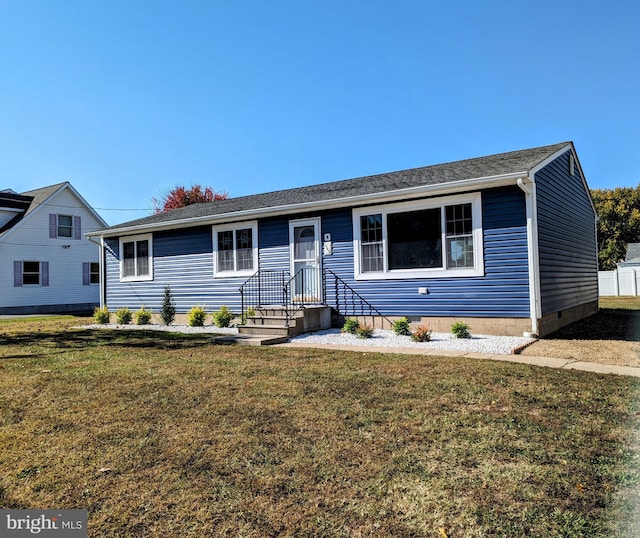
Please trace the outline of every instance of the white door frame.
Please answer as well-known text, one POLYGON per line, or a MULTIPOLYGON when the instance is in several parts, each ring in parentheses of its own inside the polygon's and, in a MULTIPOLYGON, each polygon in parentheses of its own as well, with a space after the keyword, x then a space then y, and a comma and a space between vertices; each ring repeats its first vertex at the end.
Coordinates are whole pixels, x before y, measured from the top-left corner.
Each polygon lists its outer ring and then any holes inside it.
MULTIPOLYGON (((295 244, 295 228, 306 226, 313 226, 314 230, 314 259, 301 260, 302 262, 315 263, 315 276, 310 288, 314 297, 308 297, 306 293, 302 293, 304 302, 321 302, 323 294, 322 285, 322 277, 321 234, 321 217, 315 217, 311 218, 299 219, 289 221, 290 266, 292 278, 296 273, 295 244)), ((293 296, 296 297, 295 282, 294 287, 293 296)), ((305 286, 308 290, 310 286, 305 286)))

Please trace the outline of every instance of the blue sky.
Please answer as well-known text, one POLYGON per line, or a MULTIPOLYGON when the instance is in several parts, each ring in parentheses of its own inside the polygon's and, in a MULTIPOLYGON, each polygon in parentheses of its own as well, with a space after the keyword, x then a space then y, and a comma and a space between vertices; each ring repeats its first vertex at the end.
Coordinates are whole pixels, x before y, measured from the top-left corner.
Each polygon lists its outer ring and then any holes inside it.
POLYGON ((640 94, 639 89, 640 3, 634 1, 517 1, 307 0, 149 1, 0 0, 0 189, 11 188, 19 192, 68 180, 111 225, 150 214, 151 199, 178 185, 202 184, 235 196, 416 167, 565 141, 573 140, 590 187, 636 186, 640 180, 640 94))

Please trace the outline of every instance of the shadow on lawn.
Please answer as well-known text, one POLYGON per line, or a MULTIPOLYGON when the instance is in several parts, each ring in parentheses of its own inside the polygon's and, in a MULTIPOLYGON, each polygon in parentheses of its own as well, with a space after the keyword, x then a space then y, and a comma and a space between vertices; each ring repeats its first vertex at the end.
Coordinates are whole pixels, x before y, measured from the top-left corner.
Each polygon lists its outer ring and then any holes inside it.
POLYGON ((590 317, 567 326, 547 337, 549 339, 557 339, 602 340, 613 340, 640 341, 640 310, 612 309, 602 308, 598 313, 590 317))
MULTIPOLYGON (((54 348, 63 350, 107 346, 120 346, 134 348, 157 349, 164 350, 194 348, 212 344, 212 334, 202 335, 185 334, 155 331, 148 331, 138 330, 134 331, 73 329, 59 331, 47 330, 4 334, 0 333, 0 346, 30 346, 54 348)), ((29 357, 36 356, 29 353, 29 357)), ((0 358, 12 358, 5 356, 0 358)))

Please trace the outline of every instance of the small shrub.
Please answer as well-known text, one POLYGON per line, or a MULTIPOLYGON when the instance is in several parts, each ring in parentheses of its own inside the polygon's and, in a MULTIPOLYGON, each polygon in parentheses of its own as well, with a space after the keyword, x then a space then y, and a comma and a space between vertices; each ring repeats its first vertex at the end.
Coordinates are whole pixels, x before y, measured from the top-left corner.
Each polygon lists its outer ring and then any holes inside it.
POLYGON ((429 326, 425 325, 419 325, 413 332, 411 336, 412 340, 418 342, 429 342, 431 339, 432 330, 429 326))
POLYGON ((118 324, 123 324, 125 325, 130 323, 132 319, 132 314, 128 307, 124 307, 116 310, 116 319, 118 324))
POLYGON ((466 323, 462 322, 456 322, 451 326, 451 331, 455 336, 457 338, 471 338, 470 327, 466 323))
POLYGON ((110 314, 107 306, 101 307, 96 307, 94 311, 94 322, 97 324, 108 324, 110 320, 110 314))
POLYGON ((250 307, 245 310, 241 317, 241 323, 242 325, 246 324, 248 318, 254 317, 256 313, 255 309, 254 307, 250 307))
POLYGON ((365 324, 360 326, 359 327, 356 332, 356 336, 359 338, 367 339, 368 338, 372 338, 374 329, 370 326, 365 324))
POLYGON ((397 335, 410 336, 411 334, 410 321, 405 317, 396 320, 393 324, 393 332, 397 335))
POLYGON ((360 326, 359 321, 355 318, 346 318, 345 322, 341 330, 341 332, 352 334, 356 334, 360 326))
POLYGON ((164 291, 164 295, 163 302, 160 314, 162 321, 165 325, 170 325, 174 320, 176 311, 171 292, 169 286, 167 286, 164 291))
POLYGON ((188 316, 188 325, 192 327, 203 327, 206 317, 206 312, 204 308, 199 306, 195 306, 189 311, 188 316))
POLYGON ((135 314, 135 323, 138 325, 144 325, 149 324, 152 316, 152 311, 142 306, 135 314))
POLYGON ((233 319, 233 315, 227 306, 222 305, 218 312, 213 313, 213 318, 214 324, 218 327, 223 328, 229 326, 232 319, 233 319))

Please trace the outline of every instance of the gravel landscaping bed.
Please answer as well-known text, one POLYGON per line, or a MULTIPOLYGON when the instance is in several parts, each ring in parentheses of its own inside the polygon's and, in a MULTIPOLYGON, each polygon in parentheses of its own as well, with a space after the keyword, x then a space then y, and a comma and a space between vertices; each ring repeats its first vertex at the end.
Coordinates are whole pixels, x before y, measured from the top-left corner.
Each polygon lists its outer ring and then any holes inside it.
POLYGON ((459 339, 448 333, 432 333, 432 338, 430 342, 415 342, 408 336, 398 336, 392 331, 375 329, 372 338, 360 338, 352 334, 342 333, 336 328, 324 331, 300 335, 290 340, 297 343, 346 345, 355 346, 359 345, 386 348, 412 348, 434 350, 438 349, 496 354, 511 354, 513 350, 536 340, 531 338, 484 335, 473 335, 468 339, 459 339))
POLYGON ((238 330, 232 327, 222 328, 212 325, 208 325, 201 327, 193 327, 186 325, 171 325, 147 324, 143 325, 125 324, 91 324, 78 327, 85 329, 104 329, 111 330, 115 329, 122 330, 136 330, 159 331, 171 332, 192 333, 196 334, 201 333, 224 334, 237 334, 238 330))
MULTIPOLYGON (((513 350, 534 342, 532 338, 483 335, 473 335, 468 339, 459 339, 448 333, 433 333, 431 342, 415 342, 408 336, 398 336, 393 331, 376 329, 372 338, 360 338, 354 335, 342 332, 338 329, 330 329, 323 331, 304 334, 291 338, 291 342, 313 345, 340 345, 377 347, 390 349, 411 348, 430 350, 442 349, 447 350, 496 354, 511 354, 513 350)), ((236 334, 238 328, 221 328, 211 325, 200 327, 191 327, 187 325, 172 325, 168 326, 153 324, 144 325, 94 324, 82 328, 103 329, 138 330, 150 330, 193 333, 236 334)))

